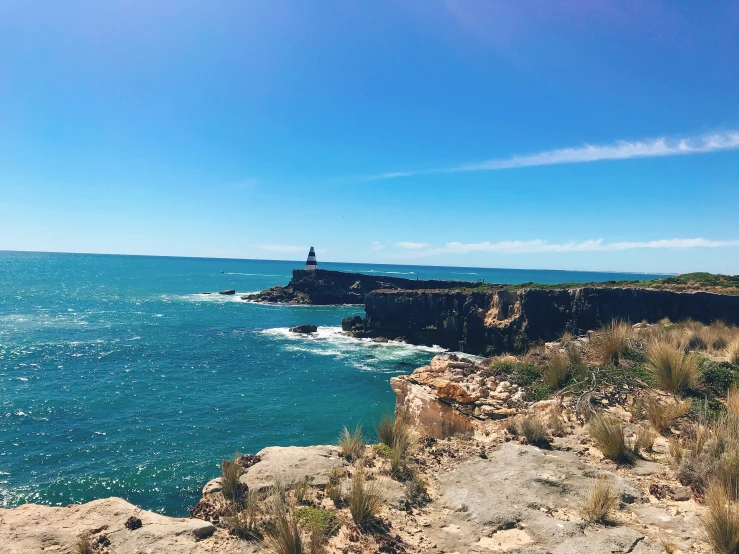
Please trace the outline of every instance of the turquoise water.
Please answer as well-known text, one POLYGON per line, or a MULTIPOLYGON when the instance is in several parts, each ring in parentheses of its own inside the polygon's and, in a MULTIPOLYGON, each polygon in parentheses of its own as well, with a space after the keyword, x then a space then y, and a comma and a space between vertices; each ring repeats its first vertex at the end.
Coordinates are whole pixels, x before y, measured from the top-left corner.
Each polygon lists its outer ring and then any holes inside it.
MULTIPOLYGON (((298 262, 0 252, 0 506, 8 507, 28 502, 62 505, 115 495, 141 506, 171 515, 183 515, 199 498, 202 484, 219 473, 220 460, 237 452, 252 453, 268 445, 303 445, 334 442, 343 425, 372 427, 381 414, 392 410, 394 400, 388 378, 424 364, 440 349, 365 342, 338 334, 341 318, 362 313, 361 307, 294 307, 251 304, 234 297, 198 294, 232 288, 243 294, 286 283, 298 262), (317 339, 287 334, 287 326, 310 322, 321 326, 317 339)), ((485 280, 489 282, 586 282, 647 276, 572 272, 336 264, 320 264, 324 268, 446 279, 485 280)))

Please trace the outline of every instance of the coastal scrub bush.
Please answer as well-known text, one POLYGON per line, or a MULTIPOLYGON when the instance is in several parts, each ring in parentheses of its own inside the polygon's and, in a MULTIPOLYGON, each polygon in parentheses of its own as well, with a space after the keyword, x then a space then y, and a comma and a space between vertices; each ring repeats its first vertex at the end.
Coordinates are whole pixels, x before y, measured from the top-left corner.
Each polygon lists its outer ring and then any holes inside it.
POLYGON ((725 490, 721 486, 711 485, 706 494, 706 505, 708 509, 702 520, 709 542, 716 552, 723 554, 739 554, 739 506, 731 500, 725 490))
POLYGON ((640 403, 637 410, 643 412, 648 420, 659 433, 663 433, 673 424, 675 420, 688 414, 692 406, 692 400, 688 399, 667 404, 661 402, 656 398, 652 396, 646 396, 640 403))
POLYGON ((383 443, 378 443, 371 446, 373 450, 377 455, 385 458, 389 458, 392 452, 392 448, 387 445, 383 443))
POLYGON ((277 554, 303 554, 304 549, 295 508, 292 504, 285 501, 284 495, 277 493, 273 495, 270 510, 270 521, 267 527, 267 534, 265 538, 265 545, 270 553, 277 554))
POLYGON ((302 526, 310 531, 316 530, 325 537, 329 537, 334 535, 338 532, 340 525, 334 512, 326 509, 311 507, 299 507, 296 512, 299 521, 302 526))
POLYGON ((527 443, 533 446, 544 447, 548 447, 549 445, 546 428, 544 424, 538 416, 528 415, 518 419, 518 432, 525 437, 527 443))
POLYGON ((353 432, 350 432, 347 427, 344 427, 339 438, 339 445, 342 455, 349 461, 353 461, 361 458, 365 445, 361 427, 357 426, 353 432))
POLYGON ((739 383, 739 367, 728 362, 724 361, 706 361, 700 366, 701 376, 701 380, 706 389, 715 396, 725 396, 733 384, 739 383))
POLYGON ((545 366, 544 366, 542 374, 545 381, 549 387, 557 391, 568 378, 569 362, 568 358, 558 353, 549 359, 545 366))
POLYGON ((619 496, 610 481, 605 478, 598 478, 589 490, 581 510, 582 514, 584 520, 592 523, 597 522, 603 523, 607 521, 609 516, 617 509, 618 505, 619 496))
POLYGON ((591 436, 600 450, 606 458, 620 464, 625 463, 629 463, 633 461, 633 451, 627 445, 625 435, 625 428, 622 421, 614 417, 602 414, 598 414, 592 418, 588 429, 591 436))
POLYGON ((240 478, 243 473, 243 469, 238 460, 240 456, 237 452, 231 461, 227 460, 222 460, 222 471, 221 484, 223 496, 229 501, 234 502, 238 502, 244 494, 244 488, 240 482, 240 478))
POLYGON ((627 351, 632 333, 632 329, 629 323, 618 320, 613 320, 608 326, 602 329, 596 336, 593 341, 593 345, 598 356, 603 364, 617 363, 620 357, 627 351))
POLYGON ((354 474, 352 478, 351 487, 349 495, 349 509, 353 519, 356 524, 361 527, 369 523, 377 517, 384 503, 384 497, 377 481, 366 482, 364 470, 360 468, 354 474))
POLYGON ((647 366, 661 388, 669 392, 676 393, 696 385, 698 381, 700 358, 694 354, 686 354, 680 349, 669 342, 659 341, 652 343, 648 348, 648 359, 647 366))

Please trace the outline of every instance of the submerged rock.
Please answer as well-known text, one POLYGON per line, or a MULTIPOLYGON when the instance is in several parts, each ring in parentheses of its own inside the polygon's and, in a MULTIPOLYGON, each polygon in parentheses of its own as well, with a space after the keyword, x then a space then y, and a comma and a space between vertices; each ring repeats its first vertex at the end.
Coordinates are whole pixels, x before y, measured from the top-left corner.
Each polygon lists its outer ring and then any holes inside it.
POLYGON ((236 292, 234 289, 231 289, 227 290, 221 291, 217 294, 224 295, 235 295, 235 291, 236 292))

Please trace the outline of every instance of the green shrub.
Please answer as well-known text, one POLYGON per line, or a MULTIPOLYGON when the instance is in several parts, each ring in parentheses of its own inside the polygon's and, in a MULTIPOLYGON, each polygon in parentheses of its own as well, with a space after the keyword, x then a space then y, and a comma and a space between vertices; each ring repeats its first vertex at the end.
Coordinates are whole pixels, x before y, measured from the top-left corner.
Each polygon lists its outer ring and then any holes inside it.
POLYGON ((701 366, 702 381, 706 389, 714 395, 722 397, 726 396, 732 385, 739 382, 739 367, 725 361, 720 362, 710 361, 706 361, 701 366))
POLYGON ((328 537, 336 534, 341 526, 333 511, 320 508, 308 507, 299 507, 296 512, 300 524, 306 529, 310 529, 317 528, 324 535, 328 537))
POLYGON ((373 444, 372 447, 373 451, 378 455, 385 458, 389 458, 392 452, 392 448, 386 444, 383 443, 373 444))

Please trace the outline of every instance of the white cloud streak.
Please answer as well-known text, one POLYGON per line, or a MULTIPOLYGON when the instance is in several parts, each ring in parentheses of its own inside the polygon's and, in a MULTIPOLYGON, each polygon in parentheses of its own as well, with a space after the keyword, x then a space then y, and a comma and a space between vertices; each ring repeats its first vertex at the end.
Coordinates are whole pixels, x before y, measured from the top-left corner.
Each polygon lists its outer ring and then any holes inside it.
POLYGON ((499 170, 537 166, 595 162, 600 161, 660 157, 706 153, 726 150, 739 149, 739 131, 726 131, 703 136, 674 139, 663 137, 634 142, 620 141, 607 145, 591 145, 551 150, 528 155, 518 155, 502 159, 493 159, 485 161, 463 164, 455 167, 414 171, 402 171, 379 174, 369 177, 369 180, 395 179, 427 174, 433 174, 499 170))
MULTIPOLYGON (((466 254, 478 252, 513 254, 547 253, 588 252, 621 251, 639 249, 680 249, 703 248, 723 248, 739 246, 739 240, 713 240, 701 238, 677 238, 648 241, 632 241, 606 242, 602 239, 595 239, 580 241, 573 241, 562 243, 551 243, 540 239, 528 241, 507 241, 493 242, 487 241, 476 243, 448 242, 443 247, 431 248, 420 247, 414 250, 414 254, 421 256, 430 256, 442 254, 466 254)), ((400 246, 405 243, 396 243, 400 246)))

